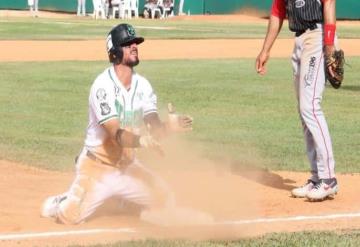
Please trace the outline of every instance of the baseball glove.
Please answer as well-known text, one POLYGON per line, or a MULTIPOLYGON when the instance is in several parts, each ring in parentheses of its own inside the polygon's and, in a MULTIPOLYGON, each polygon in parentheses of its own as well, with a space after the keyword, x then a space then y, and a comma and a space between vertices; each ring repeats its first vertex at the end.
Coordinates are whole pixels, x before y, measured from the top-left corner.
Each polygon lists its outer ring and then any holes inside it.
POLYGON ((334 50, 331 54, 325 56, 325 62, 326 70, 325 68, 326 76, 326 77, 330 84, 336 89, 340 88, 342 82, 344 77, 344 64, 345 60, 344 53, 342 49, 338 50, 334 50))

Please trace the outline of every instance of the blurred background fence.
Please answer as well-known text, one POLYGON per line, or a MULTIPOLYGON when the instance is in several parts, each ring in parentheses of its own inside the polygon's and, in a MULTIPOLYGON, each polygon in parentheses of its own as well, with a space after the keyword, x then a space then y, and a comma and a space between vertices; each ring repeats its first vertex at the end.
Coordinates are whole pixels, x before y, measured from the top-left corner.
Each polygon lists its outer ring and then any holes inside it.
MULTIPOLYGON (((268 15, 272 0, 195 0, 184 0, 183 13, 192 15, 207 14, 229 14, 247 12, 256 12, 264 16, 268 15)), ((343 19, 360 19, 360 0, 342 0, 337 2, 337 17, 343 19)), ((44 10, 70 12, 76 12, 77 0, 39 0, 39 9, 44 10)), ((23 10, 28 8, 27 4, 27 0, 0 0, 0 9, 18 9, 23 10)), ((92 0, 87 0, 86 5, 87 12, 90 14, 93 10, 92 0)), ((145 0, 139 0, 139 13, 142 13, 142 8, 144 4, 145 0)), ((178 13, 178 8, 180 0, 175 0, 175 13, 178 13)))

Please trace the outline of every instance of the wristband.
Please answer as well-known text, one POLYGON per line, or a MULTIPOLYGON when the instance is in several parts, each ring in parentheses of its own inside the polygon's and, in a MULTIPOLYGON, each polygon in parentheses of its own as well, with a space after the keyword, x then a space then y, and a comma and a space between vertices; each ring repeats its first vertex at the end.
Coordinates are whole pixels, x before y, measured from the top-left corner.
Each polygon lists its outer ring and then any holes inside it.
POLYGON ((334 40, 335 36, 336 26, 335 24, 325 24, 324 29, 324 44, 327 45, 334 45, 334 40))
POLYGON ((116 140, 119 145, 126 148, 135 148, 140 147, 140 136, 134 134, 129 131, 122 129, 119 128, 116 133, 116 140))

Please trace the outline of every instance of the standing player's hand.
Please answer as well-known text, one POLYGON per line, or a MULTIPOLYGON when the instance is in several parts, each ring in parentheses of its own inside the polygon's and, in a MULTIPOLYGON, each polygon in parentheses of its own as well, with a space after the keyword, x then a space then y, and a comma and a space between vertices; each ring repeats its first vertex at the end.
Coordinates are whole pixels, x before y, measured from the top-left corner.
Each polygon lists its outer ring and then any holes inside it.
MULTIPOLYGON (((332 57, 333 52, 334 54, 335 49, 334 45, 326 45, 325 48, 325 62, 328 60, 326 59, 332 57)), ((328 73, 333 77, 335 76, 334 74, 333 67, 330 65, 326 64, 328 73)))
POLYGON ((262 50, 258 56, 257 55, 256 61, 255 68, 258 74, 263 75, 265 75, 267 70, 266 69, 266 63, 269 57, 269 54, 267 52, 263 51, 262 50))

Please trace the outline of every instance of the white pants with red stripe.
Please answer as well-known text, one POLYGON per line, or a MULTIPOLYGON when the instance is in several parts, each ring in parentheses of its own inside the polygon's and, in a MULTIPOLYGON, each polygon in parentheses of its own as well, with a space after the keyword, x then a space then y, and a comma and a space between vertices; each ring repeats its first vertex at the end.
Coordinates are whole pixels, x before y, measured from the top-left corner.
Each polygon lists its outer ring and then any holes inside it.
POLYGON ((292 62, 294 73, 294 78, 296 95, 298 102, 298 109, 303 128, 308 156, 311 166, 312 179, 316 182, 320 179, 326 179, 335 177, 334 169, 335 165, 331 140, 327 123, 321 108, 322 95, 325 88, 325 74, 323 44, 323 30, 320 24, 316 30, 308 30, 300 36, 295 38, 295 45, 292 57, 292 62))

